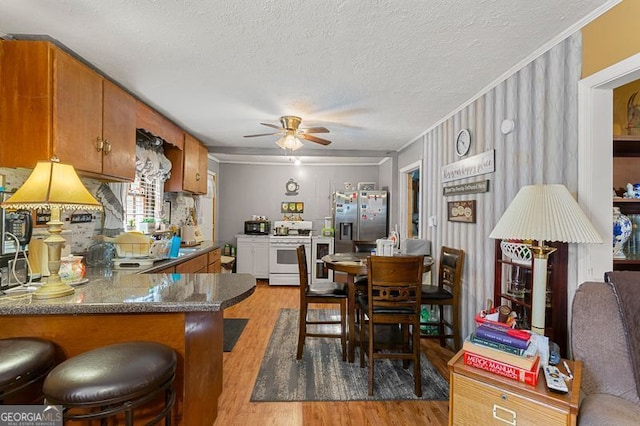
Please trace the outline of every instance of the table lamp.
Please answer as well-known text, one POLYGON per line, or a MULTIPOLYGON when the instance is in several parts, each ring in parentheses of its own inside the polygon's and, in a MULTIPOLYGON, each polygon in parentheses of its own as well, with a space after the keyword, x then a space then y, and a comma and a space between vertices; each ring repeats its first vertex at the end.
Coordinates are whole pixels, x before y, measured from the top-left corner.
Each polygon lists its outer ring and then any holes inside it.
POLYGON ((546 292, 548 256, 557 249, 545 245, 545 241, 552 241, 570 243, 602 243, 603 240, 566 187, 559 184, 536 185, 523 186, 491 232, 489 237, 495 239, 505 239, 532 240, 537 242, 537 246, 532 246, 533 258, 533 278, 531 324, 532 331, 544 336, 545 322, 546 292))
POLYGON ((48 266, 50 273, 49 279, 32 294, 35 299, 47 299, 61 297, 74 293, 74 288, 63 282, 58 274, 60 267, 61 250, 66 241, 61 235, 63 223, 59 220, 61 210, 79 209, 86 210, 102 210, 102 206, 89 192, 79 178, 73 166, 61 163, 55 158, 50 161, 39 161, 23 185, 7 200, 1 204, 3 208, 18 209, 50 209, 50 219, 47 223, 49 235, 43 242, 47 245, 48 255, 48 266))

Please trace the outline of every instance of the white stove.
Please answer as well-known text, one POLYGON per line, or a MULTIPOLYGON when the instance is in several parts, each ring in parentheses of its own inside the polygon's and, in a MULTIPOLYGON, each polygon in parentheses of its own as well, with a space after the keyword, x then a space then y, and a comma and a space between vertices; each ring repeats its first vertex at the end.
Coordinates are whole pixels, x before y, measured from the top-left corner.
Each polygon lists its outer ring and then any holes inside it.
POLYGON ((310 260, 311 252, 311 237, 312 221, 275 221, 273 225, 274 230, 283 226, 288 229, 288 235, 271 235, 269 239, 269 260, 270 264, 269 271, 269 285, 299 285, 299 275, 296 248, 301 245, 304 245, 306 250, 308 271, 311 271, 311 264, 310 260))

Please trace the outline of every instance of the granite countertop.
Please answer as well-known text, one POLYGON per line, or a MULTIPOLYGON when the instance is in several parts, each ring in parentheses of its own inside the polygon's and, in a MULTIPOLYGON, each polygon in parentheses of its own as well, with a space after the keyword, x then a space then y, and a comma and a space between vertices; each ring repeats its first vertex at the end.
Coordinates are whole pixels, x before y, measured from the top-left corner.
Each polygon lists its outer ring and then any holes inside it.
POLYGON ((75 293, 69 296, 46 300, 34 300, 30 294, 14 294, 0 298, 0 315, 76 314, 112 314, 220 311, 249 297, 255 291, 256 279, 250 274, 135 274, 129 273, 93 280, 75 287, 75 293))
POLYGON ((153 266, 141 270, 135 269, 116 269, 111 266, 107 267, 87 267, 85 276, 91 280, 103 278, 113 278, 133 274, 140 274, 153 273, 175 265, 179 264, 208 252, 222 247, 225 244, 217 241, 205 241, 196 246, 190 247, 184 247, 191 251, 183 254, 176 258, 162 260, 154 262, 153 266))

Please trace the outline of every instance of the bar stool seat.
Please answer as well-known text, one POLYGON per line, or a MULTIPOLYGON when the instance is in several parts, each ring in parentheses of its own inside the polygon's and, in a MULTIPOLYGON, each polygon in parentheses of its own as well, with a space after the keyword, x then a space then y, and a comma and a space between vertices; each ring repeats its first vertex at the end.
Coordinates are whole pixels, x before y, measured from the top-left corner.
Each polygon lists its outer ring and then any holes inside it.
MULTIPOLYGON (((45 377, 55 364, 55 345, 48 340, 32 337, 0 338, 0 402, 4 402, 5 399, 32 384, 45 377)), ((30 403, 34 401, 15 401, 22 403, 30 403)))
POLYGON ((124 412, 127 426, 133 424, 133 409, 158 397, 161 392, 165 392, 165 405, 150 423, 156 423, 165 417, 165 424, 171 424, 171 412, 175 399, 173 388, 177 359, 175 351, 164 344, 152 342, 125 342, 102 347, 80 354, 61 363, 50 372, 43 385, 43 392, 48 404, 62 405, 64 409, 64 418, 80 420, 107 418, 124 412))

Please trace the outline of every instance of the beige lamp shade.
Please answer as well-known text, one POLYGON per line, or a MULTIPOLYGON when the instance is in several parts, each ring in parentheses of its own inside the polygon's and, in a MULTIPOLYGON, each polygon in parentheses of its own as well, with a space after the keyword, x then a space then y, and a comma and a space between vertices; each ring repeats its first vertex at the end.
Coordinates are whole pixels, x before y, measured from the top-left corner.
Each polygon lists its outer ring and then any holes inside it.
POLYGON ((508 239, 531 240, 537 241, 538 245, 531 248, 533 255, 533 280, 531 302, 531 330, 541 335, 545 334, 545 320, 548 256, 556 250, 544 245, 545 241, 572 243, 603 243, 602 239, 571 194, 564 185, 554 184, 550 185, 534 185, 522 187, 488 237, 496 239, 508 239))
POLYGON ((2 208, 27 209, 48 209, 52 215, 47 223, 50 236, 43 241, 47 245, 48 257, 48 266, 50 274, 46 282, 31 295, 36 299, 48 299, 66 296, 74 293, 74 288, 63 282, 59 275, 61 250, 66 241, 61 235, 63 223, 60 219, 60 211, 68 209, 102 210, 102 206, 91 194, 86 188, 71 165, 61 163, 55 160, 49 161, 42 161, 37 164, 23 185, 6 201, 2 203, 2 208))
POLYGON ((85 187, 72 166, 53 161, 39 161, 25 183, 9 199, 2 203, 2 207, 20 209, 48 209, 56 207, 62 210, 73 209, 102 210, 102 206, 85 187))
POLYGON ((488 237, 495 239, 513 239, 562 242, 569 243, 603 243, 602 239, 579 205, 564 185, 556 184, 547 184, 543 185, 532 185, 522 187, 488 237))

